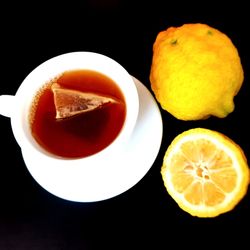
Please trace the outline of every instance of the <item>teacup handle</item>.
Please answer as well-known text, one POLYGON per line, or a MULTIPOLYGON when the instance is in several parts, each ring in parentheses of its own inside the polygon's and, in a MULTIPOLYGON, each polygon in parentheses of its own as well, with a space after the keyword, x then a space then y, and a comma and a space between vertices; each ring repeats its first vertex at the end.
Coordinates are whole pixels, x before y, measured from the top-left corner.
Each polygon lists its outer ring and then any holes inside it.
POLYGON ((0 115, 4 115, 2 116, 9 117, 9 119, 12 115, 13 110, 15 101, 14 98, 16 96, 10 95, 0 95, 0 115))

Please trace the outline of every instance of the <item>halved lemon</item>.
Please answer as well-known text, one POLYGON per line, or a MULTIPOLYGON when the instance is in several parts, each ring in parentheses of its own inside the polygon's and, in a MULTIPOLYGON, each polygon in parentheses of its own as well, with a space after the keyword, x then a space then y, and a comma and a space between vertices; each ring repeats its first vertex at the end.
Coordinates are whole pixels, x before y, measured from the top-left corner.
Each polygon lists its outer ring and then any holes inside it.
POLYGON ((172 141, 165 154, 162 167, 161 172, 165 187, 172 198, 176 201, 180 208, 194 216, 203 217, 214 217, 231 210, 237 205, 247 192, 249 181, 249 169, 246 158, 243 151, 239 145, 223 134, 209 129, 201 128, 195 128, 186 131, 180 134, 172 141))

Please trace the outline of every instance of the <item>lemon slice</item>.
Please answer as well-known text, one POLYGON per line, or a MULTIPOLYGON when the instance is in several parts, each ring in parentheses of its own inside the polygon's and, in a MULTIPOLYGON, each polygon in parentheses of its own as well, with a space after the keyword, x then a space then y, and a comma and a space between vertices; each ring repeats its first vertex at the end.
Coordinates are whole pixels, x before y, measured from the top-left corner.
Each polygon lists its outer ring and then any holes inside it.
POLYGON ((234 142, 231 139, 220 133, 212 130, 201 128, 195 128, 184 132, 176 137, 166 151, 163 161, 161 172, 165 187, 170 195, 178 204, 183 210, 194 216, 203 217, 214 217, 233 209, 246 194, 249 182, 249 168, 247 164, 247 160, 242 149, 234 142))
POLYGON ((71 117, 79 114, 88 112, 103 107, 104 105, 117 102, 118 101, 113 98, 104 96, 92 93, 77 91, 79 90, 74 90, 61 87, 58 83, 53 83, 51 87, 52 90, 54 95, 54 102, 56 110, 56 119, 62 119, 71 117))

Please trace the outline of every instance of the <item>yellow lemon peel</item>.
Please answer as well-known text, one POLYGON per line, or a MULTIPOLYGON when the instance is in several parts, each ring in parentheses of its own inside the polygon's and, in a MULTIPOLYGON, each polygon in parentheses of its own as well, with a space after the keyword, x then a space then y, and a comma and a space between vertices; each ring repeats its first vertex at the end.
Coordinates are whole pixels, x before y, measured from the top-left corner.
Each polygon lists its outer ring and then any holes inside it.
POLYGON ((191 23, 176 27, 170 27, 163 31, 159 32, 153 46, 153 54, 150 75, 150 79, 151 87, 157 100, 163 109, 167 111, 177 118, 183 120, 195 120, 204 119, 212 115, 221 118, 225 117, 234 110, 234 99, 241 87, 244 79, 244 75, 242 66, 238 51, 228 36, 220 31, 206 24, 196 23, 191 23))

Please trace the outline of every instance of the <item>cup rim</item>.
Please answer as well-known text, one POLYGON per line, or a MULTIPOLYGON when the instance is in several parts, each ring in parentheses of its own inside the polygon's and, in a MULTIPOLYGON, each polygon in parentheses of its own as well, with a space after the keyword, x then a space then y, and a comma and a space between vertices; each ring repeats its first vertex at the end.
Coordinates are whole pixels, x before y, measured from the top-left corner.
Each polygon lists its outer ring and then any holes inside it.
POLYGON ((58 55, 45 61, 32 70, 25 78, 20 85, 16 93, 15 98, 17 99, 15 109, 11 118, 12 130, 17 141, 22 150, 26 152, 29 150, 36 153, 40 157, 44 157, 59 162, 62 164, 69 164, 88 159, 88 161, 105 158, 116 152, 130 137, 135 126, 139 110, 139 99, 136 87, 132 77, 124 67, 120 63, 109 57, 100 53, 85 51, 79 51, 75 52, 70 52, 58 55), (98 71, 107 75, 117 83, 123 93, 126 104, 126 115, 124 124, 122 129, 116 138, 106 147, 100 151, 92 155, 79 158, 65 158, 54 155, 48 152, 37 143, 30 132, 30 127, 27 115, 29 114, 30 105, 35 93, 35 89, 38 90, 47 81, 61 73, 67 70, 76 69, 76 65, 80 66, 77 68, 92 69, 98 71), (90 66, 86 68, 86 58, 89 60, 90 66), (39 76, 42 76, 38 84, 36 81, 39 76), (95 63, 98 62, 98 67, 95 69, 95 63), (104 70, 99 69, 104 65, 104 70), (111 72, 112 67, 112 74, 107 74, 107 72, 111 72))

